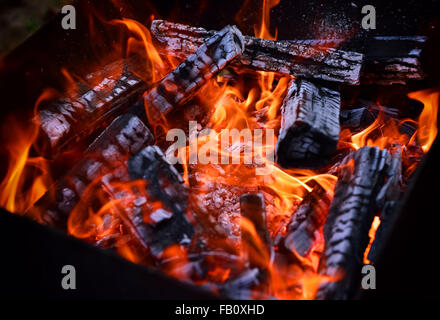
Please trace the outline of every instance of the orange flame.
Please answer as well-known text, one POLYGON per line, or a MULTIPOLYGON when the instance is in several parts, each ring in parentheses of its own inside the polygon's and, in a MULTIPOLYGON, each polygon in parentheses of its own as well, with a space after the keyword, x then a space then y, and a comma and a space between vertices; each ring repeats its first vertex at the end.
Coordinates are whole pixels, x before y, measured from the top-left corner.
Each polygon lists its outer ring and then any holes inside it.
POLYGON ((424 104, 424 108, 418 120, 419 129, 417 134, 419 142, 424 152, 428 152, 435 139, 437 135, 438 130, 437 126, 438 116, 438 111, 439 99, 440 93, 430 90, 423 90, 421 91, 413 92, 407 95, 409 98, 417 100, 424 104))

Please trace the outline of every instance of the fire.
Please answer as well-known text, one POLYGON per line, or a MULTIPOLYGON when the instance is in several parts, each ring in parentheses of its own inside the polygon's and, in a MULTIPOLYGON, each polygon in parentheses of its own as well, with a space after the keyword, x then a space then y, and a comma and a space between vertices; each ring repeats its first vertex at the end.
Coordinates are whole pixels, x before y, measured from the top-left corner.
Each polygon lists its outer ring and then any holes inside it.
POLYGON ((363 263, 365 264, 369 264, 371 263, 369 259, 368 258, 369 252, 370 254, 371 247, 375 239, 375 236, 378 228, 381 222, 380 218, 377 216, 375 216, 373 222, 369 231, 368 235, 370 239, 368 246, 364 253, 363 263))
MULTIPOLYGON (((338 178, 334 174, 302 169, 283 169, 273 160, 277 137, 270 135, 280 129, 281 115, 280 109, 290 82, 295 78, 290 76, 277 76, 271 72, 256 72, 257 78, 248 79, 246 74, 234 70, 233 80, 222 74, 206 83, 197 96, 197 105, 207 115, 204 120, 205 135, 198 135, 203 127, 195 128, 196 134, 182 150, 176 150, 183 160, 183 177, 187 186, 194 189, 190 195, 190 211, 196 216, 195 223, 202 225, 216 215, 220 216, 226 212, 233 218, 218 219, 212 228, 221 235, 209 237, 202 234, 187 248, 177 244, 167 247, 158 258, 153 258, 148 245, 144 243, 129 216, 135 207, 141 208, 140 220, 149 226, 154 223, 150 213, 163 208, 162 202, 151 199, 146 190, 146 182, 142 180, 130 181, 127 169, 119 168, 113 172, 99 177, 86 187, 81 198, 72 211, 67 222, 68 234, 105 248, 115 248, 120 255, 135 263, 158 267, 162 272, 179 279, 201 284, 223 284, 244 270, 254 267, 262 270, 263 280, 251 294, 252 298, 269 297, 284 299, 313 299, 320 284, 340 279, 343 275, 328 277, 319 274, 320 256, 324 247, 323 229, 319 230, 311 251, 305 258, 297 254, 294 261, 277 261, 278 248, 269 248, 251 220, 240 216, 239 196, 246 192, 263 194, 266 203, 267 227, 271 240, 284 235, 290 218, 306 195, 311 192, 314 184, 319 184, 332 199, 338 178), (221 263, 215 254, 205 258, 209 267, 204 278, 192 278, 192 246, 201 238, 213 252, 227 252, 232 263, 221 263), (220 143, 222 136, 234 130, 249 130, 253 136, 250 143, 243 135, 227 135, 227 144, 220 143), (193 163, 191 159, 201 151, 215 161, 193 163), (208 207, 208 201, 215 207, 215 212, 208 207), (262 144, 255 143, 258 134, 262 144), (227 199, 220 199, 225 194, 227 199)), ((38 133, 38 125, 25 128, 13 128, 14 142, 7 145, 9 166, 0 188, 0 205, 13 213, 25 213, 44 195, 52 183, 48 169, 49 161, 37 156, 31 156, 38 133), (27 184, 31 174, 32 185, 27 184)), ((425 107, 417 122, 418 128, 414 136, 402 133, 400 127, 409 120, 396 121, 388 118, 381 111, 374 122, 361 132, 353 134, 347 130, 341 133, 340 146, 355 149, 370 146, 391 149, 397 145, 410 149, 416 137, 424 152, 429 150, 437 134, 437 120, 439 93, 427 90, 410 93, 409 97, 423 102, 425 107)), ((180 63, 160 51, 155 45, 148 29, 144 24, 130 19, 111 20, 111 25, 120 27, 130 33, 123 55, 138 54, 146 60, 142 76, 152 86, 180 63)), ((280 0, 263 0, 260 24, 254 28, 256 37, 275 40, 278 35, 270 32, 270 10, 279 4, 280 0)), ((381 219, 376 216, 369 232, 370 242, 364 256, 364 263, 368 263, 368 255, 381 219)), ((162 118, 159 122, 149 122, 155 131, 169 132, 171 119, 162 118)), ((68 90, 77 92, 74 76, 63 69, 63 73, 68 81, 68 90)), ((36 108, 45 100, 52 98, 54 92, 46 91, 36 103, 36 108)), ((152 119, 146 106, 147 119, 152 119)), ((403 157, 410 157, 409 150, 403 157)))
POLYGON ((438 112, 439 99, 440 93, 435 91, 429 90, 423 90, 421 91, 413 92, 408 95, 409 98, 417 100, 424 104, 424 108, 418 120, 419 128, 417 136, 420 144, 424 152, 428 152, 435 139, 437 135, 438 130, 437 126, 438 112))

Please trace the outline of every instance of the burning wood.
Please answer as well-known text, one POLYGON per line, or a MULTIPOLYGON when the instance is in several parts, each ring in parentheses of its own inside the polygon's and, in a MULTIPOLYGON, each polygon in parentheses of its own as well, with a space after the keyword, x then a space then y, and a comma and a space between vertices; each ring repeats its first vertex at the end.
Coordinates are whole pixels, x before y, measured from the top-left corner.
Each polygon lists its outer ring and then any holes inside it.
POLYGON ((40 132, 37 144, 41 152, 49 158, 55 157, 78 143, 109 124, 119 115, 138 100, 147 87, 146 83, 132 73, 137 69, 138 61, 134 58, 117 61, 108 65, 101 71, 85 77, 88 83, 100 82, 91 88, 86 83, 79 83, 78 87, 86 88, 78 93, 50 102, 40 108, 35 120, 39 124, 40 132))
POLYGON ((368 255, 368 260, 372 262, 376 262, 381 251, 381 249, 397 217, 399 200, 402 194, 402 153, 400 147, 392 153, 391 164, 388 171, 388 177, 387 181, 379 193, 376 200, 381 205, 380 224, 375 234, 375 237, 368 255))
POLYGON ((328 210, 330 206, 331 198, 324 188, 323 189, 318 183, 314 188, 304 199, 293 215, 287 229, 285 237, 282 239, 281 243, 286 249, 302 258, 308 257, 311 253, 314 245, 321 238, 320 231, 326 221, 328 210))
POLYGON ((290 84, 287 95, 284 100, 282 107, 282 118, 281 128, 276 147, 277 162, 284 167, 301 167, 312 168, 321 167, 327 164, 332 154, 336 149, 340 131, 339 117, 340 107, 340 93, 324 87, 316 85, 306 80, 296 79, 290 84))
MULTIPOLYGON (((363 57, 360 53, 338 50, 327 47, 321 47, 288 41, 275 41, 253 37, 245 36, 245 49, 242 55, 232 62, 239 67, 249 67, 255 69, 303 77, 350 84, 358 84, 363 57)), ((151 31, 158 41, 164 45, 166 53, 173 55, 179 58, 183 58, 194 52, 198 47, 204 44, 206 40, 216 32, 203 29, 156 19, 152 24, 151 31)))
POLYGON ((148 93, 145 99, 150 113, 150 119, 156 119, 167 114, 176 107, 183 104, 191 98, 203 84, 221 70, 233 59, 241 54, 244 49, 244 40, 242 34, 235 26, 228 26, 214 34, 196 50, 188 56, 184 62, 180 64, 177 68, 160 81, 159 84, 148 93))
POLYGON ((422 51, 427 38, 423 36, 376 36, 361 42, 358 40, 351 41, 346 39, 335 39, 323 40, 319 39, 301 40, 291 40, 290 42, 300 45, 310 46, 318 48, 338 48, 342 47, 345 50, 351 50, 364 53, 364 63, 361 70, 361 78, 360 82, 363 84, 375 84, 382 85, 405 84, 410 80, 419 80, 424 79, 425 75, 422 69, 420 60, 422 51))
POLYGON ((382 85, 405 84, 410 80, 419 80, 424 79, 425 75, 422 69, 420 60, 423 46, 428 38, 421 36, 411 36, 407 37, 393 36, 388 37, 375 37, 368 43, 366 51, 366 61, 362 71, 362 83, 372 83, 382 85))
POLYGON ((47 224, 59 227, 64 229, 69 215, 74 207, 78 202, 86 187, 96 179, 110 172, 115 168, 121 166, 128 159, 128 155, 137 153, 146 145, 154 143, 154 138, 143 122, 138 118, 130 114, 126 114, 115 119, 105 131, 93 142, 85 153, 85 157, 58 182, 52 188, 30 211, 40 212, 42 218, 47 224))
POLYGON ((159 256, 165 248, 173 244, 181 244, 188 245, 191 240, 193 232, 193 227, 186 217, 186 213, 188 196, 188 191, 181 176, 175 168, 167 162, 163 153, 157 146, 149 146, 130 159, 128 164, 130 176, 132 180, 144 179, 147 182, 146 189, 148 194, 152 197, 162 202, 167 210, 171 210, 171 214, 166 214, 163 209, 149 215, 156 221, 156 225, 152 229, 152 236, 149 245, 150 250, 153 255, 159 256))
POLYGON ((340 165, 338 182, 335 189, 335 194, 331 204, 328 217, 324 226, 325 250, 321 263, 321 274, 333 277, 344 276, 340 273, 350 276, 344 277, 338 281, 322 284, 317 295, 317 299, 344 299, 348 297, 359 279, 363 254, 369 242, 368 231, 372 223, 377 203, 376 199, 385 183, 391 160, 389 152, 375 147, 365 147, 348 155, 340 165))

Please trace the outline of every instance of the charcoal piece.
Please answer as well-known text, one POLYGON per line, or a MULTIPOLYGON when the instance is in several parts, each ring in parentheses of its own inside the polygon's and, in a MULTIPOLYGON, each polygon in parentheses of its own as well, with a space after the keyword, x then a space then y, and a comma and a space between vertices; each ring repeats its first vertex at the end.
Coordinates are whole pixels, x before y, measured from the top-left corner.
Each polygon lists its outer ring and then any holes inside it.
POLYGON ((205 41, 195 52, 191 54, 174 70, 162 79, 145 97, 149 113, 151 119, 156 119, 167 114, 174 108, 183 104, 195 95, 199 88, 211 78, 224 68, 230 61, 242 53, 244 49, 244 40, 240 31, 234 26, 227 26, 205 41))
POLYGON ((367 100, 360 99, 355 102, 353 106, 357 107, 353 109, 343 109, 340 113, 340 117, 341 127, 348 128, 354 131, 361 131, 365 129, 374 122, 380 113, 386 118, 391 118, 397 120, 401 118, 401 113, 398 109, 385 106, 379 106, 375 103, 367 100))
POLYGON ((325 248, 321 261, 320 274, 337 278, 330 282, 321 284, 317 294, 317 299, 348 299, 359 283, 360 279, 363 256, 369 242, 368 232, 373 221, 377 204, 376 199, 385 183, 389 168, 391 164, 391 158, 389 152, 375 147, 364 147, 348 155, 341 164, 338 174, 339 179, 335 189, 335 193, 324 228, 325 248))
POLYGON ((267 227, 266 218, 266 212, 264 198, 263 194, 245 194, 240 197, 240 202, 241 216, 246 218, 254 224, 255 229, 261 240, 269 251, 272 246, 271 241, 267 227))
POLYGON ((218 286, 220 295, 224 298, 228 299, 239 300, 248 300, 252 298, 252 288, 258 285, 261 281, 260 276, 261 276, 259 268, 253 268, 245 271, 237 277, 222 284, 218 286))
POLYGON ((377 261, 383 245, 397 217, 399 201, 403 192, 402 171, 402 153, 399 147, 392 155, 391 164, 388 171, 387 180, 377 196, 376 201, 381 208, 380 219, 380 224, 376 232, 374 240, 367 258, 373 263, 377 261))
POLYGON ((65 229, 69 214, 78 202, 86 187, 96 179, 112 171, 119 166, 123 166, 128 159, 129 155, 133 155, 137 153, 145 146, 154 143, 154 138, 150 131, 140 119, 130 114, 126 114, 115 119, 107 128, 89 147, 84 154, 84 158, 78 163, 39 200, 31 210, 41 213, 42 218, 46 224, 65 229))
POLYGON ((194 232, 192 224, 187 219, 186 214, 188 195, 188 191, 181 176, 178 172, 166 159, 159 147, 155 146, 149 146, 131 158, 128 163, 129 172, 131 180, 144 179, 147 183, 146 188, 149 195, 154 198, 161 201, 167 209, 172 210, 172 217, 162 220, 153 227, 151 239, 149 246, 152 254, 158 258, 164 249, 173 244, 179 244, 188 245, 194 232))
POLYGON ((124 59, 105 66, 101 71, 87 76, 86 81, 92 83, 99 82, 92 87, 85 83, 78 83, 79 91, 72 94, 50 101, 41 106, 34 120, 40 128, 36 145, 39 152, 47 158, 55 158, 66 150, 72 151, 75 147, 80 149, 85 145, 84 141, 94 132, 98 132, 110 124, 120 114, 138 100, 147 88, 147 84, 133 74, 132 70, 139 69, 137 58, 124 59))
POLYGON ((309 168, 318 168, 326 165, 330 159, 331 155, 335 152, 339 138, 340 128, 339 118, 340 106, 340 93, 301 79, 295 79, 290 85, 282 106, 282 112, 281 127, 276 148, 276 158, 278 163, 282 166, 288 168, 294 167, 309 168))
MULTIPOLYGON (((287 41, 276 41, 245 36, 245 49, 242 55, 232 62, 235 66, 255 69, 302 77, 350 84, 354 85, 359 83, 360 70, 362 65, 363 54, 333 49, 327 46, 320 47, 307 44, 287 41)), ((164 45, 166 54, 170 54, 182 59, 192 53, 216 32, 203 29, 156 19, 152 24, 151 31, 155 38, 164 45)))
POLYGON ((302 258, 306 257, 312 252, 313 246, 317 240, 317 233, 320 231, 326 220, 331 200, 330 195, 318 183, 309 194, 307 194, 298 208, 293 215, 287 227, 286 233, 282 241, 282 246, 294 254, 302 258))

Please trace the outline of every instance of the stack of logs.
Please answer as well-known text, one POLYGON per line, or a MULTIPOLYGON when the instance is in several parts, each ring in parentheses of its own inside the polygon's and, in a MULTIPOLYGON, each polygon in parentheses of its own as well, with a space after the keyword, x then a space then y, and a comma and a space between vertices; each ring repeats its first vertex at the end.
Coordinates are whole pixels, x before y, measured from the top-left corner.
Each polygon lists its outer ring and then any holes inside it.
MULTIPOLYGON (((115 169, 128 168, 119 173, 118 179, 128 181, 145 180, 143 196, 135 200, 134 205, 120 214, 120 223, 154 261, 158 261, 164 249, 173 244, 188 246, 191 241, 195 226, 187 214, 188 189, 176 168, 168 163, 159 147, 155 146, 155 138, 148 127, 148 120, 153 121, 165 117, 195 96, 203 85, 225 68, 269 71, 281 75, 293 76, 281 108, 281 126, 275 151, 277 164, 285 168, 303 168, 316 169, 328 166, 336 154, 341 128, 360 128, 367 112, 375 112, 369 107, 353 110, 341 110, 341 88, 349 86, 403 84, 410 80, 424 78, 419 59, 424 37, 377 37, 369 40, 367 48, 362 48, 362 53, 332 48, 326 40, 272 41, 244 35, 234 26, 228 26, 217 32, 159 20, 152 22, 151 31, 160 48, 162 54, 180 59, 182 63, 156 84, 148 84, 135 75, 137 59, 131 58, 116 62, 104 68, 99 76, 101 81, 93 87, 81 86, 84 90, 49 103, 40 109, 36 120, 41 128, 37 147, 46 157, 56 159, 74 144, 82 152, 82 159, 56 182, 51 189, 31 210, 39 213, 45 223, 66 230, 70 213, 78 205, 89 205, 80 199, 92 182, 107 187, 110 196, 118 197, 117 191, 109 187, 109 180, 114 179, 115 169), (101 132, 87 148, 83 147, 88 138, 97 132, 101 132), (146 202, 158 202, 162 205, 146 208, 146 202), (145 103, 148 115, 142 114, 145 103), (387 48, 376 53, 376 47, 387 48), (146 209, 149 220, 142 216, 146 209)), ((333 199, 317 184, 292 216, 284 235, 276 240, 276 245, 300 258, 310 254, 318 232, 324 229, 325 247, 318 272, 324 275, 337 276, 342 269, 346 275, 340 280, 322 285, 318 292, 318 299, 341 299, 349 297, 358 284, 363 254, 368 244, 368 231, 376 213, 382 212, 382 229, 387 227, 386 222, 392 218, 400 196, 401 182, 401 151, 397 147, 393 152, 372 147, 364 147, 347 155, 337 164, 335 172, 339 178, 333 199)), ((273 259, 274 241, 270 238, 266 226, 264 197, 259 194, 246 194, 240 198, 241 214, 253 224, 267 251, 267 256, 273 259)), ((264 267, 252 259, 250 254, 250 270, 223 285, 222 292, 238 298, 237 288, 249 288, 261 279, 264 267)), ((374 244, 370 256, 378 256, 379 245, 374 244)), ((99 245, 110 247, 109 241, 101 241, 99 245)), ((335 39, 333 46, 341 45, 335 39)), ((392 108, 387 111, 395 117, 392 108)))

